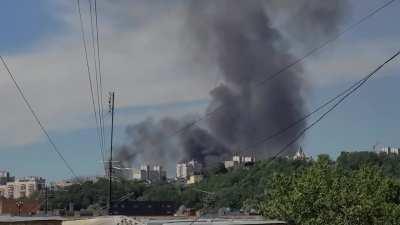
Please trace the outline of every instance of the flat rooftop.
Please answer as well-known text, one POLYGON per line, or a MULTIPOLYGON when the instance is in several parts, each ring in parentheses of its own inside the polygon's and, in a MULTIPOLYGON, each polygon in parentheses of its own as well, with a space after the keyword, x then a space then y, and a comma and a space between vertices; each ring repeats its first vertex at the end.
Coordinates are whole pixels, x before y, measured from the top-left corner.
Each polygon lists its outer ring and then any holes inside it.
POLYGON ((282 224, 286 224, 285 222, 281 221, 273 220, 251 219, 223 219, 218 218, 214 219, 200 219, 196 220, 190 219, 177 219, 179 220, 171 219, 163 219, 159 220, 155 219, 147 220, 142 220, 141 222, 148 225, 265 225, 282 224))
POLYGON ((63 221, 64 219, 60 217, 21 217, 15 216, 17 217, 11 216, 0 216, 0 222, 19 222, 36 221, 63 221))
POLYGON ((123 220, 131 222, 134 225, 279 225, 286 224, 285 222, 272 220, 252 219, 201 219, 197 220, 182 218, 159 218, 137 217, 115 216, 107 216, 105 217, 96 217, 89 219, 76 220, 64 221, 62 225, 113 225, 122 224, 121 221, 123 220))

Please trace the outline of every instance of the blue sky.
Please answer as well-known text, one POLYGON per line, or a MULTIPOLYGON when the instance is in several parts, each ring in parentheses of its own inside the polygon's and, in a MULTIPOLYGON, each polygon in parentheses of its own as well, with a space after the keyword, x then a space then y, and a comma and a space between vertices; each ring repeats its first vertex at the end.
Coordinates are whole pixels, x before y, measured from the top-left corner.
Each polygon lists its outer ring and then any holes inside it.
POLYGON ((11 1, 7 0, 2 2, 0 26, 2 27, 2 34, 0 38, 1 43, 0 47, 1 53, 6 51, 12 53, 25 51, 31 47, 34 42, 47 35, 52 35, 52 33, 58 33, 62 31, 62 27, 59 20, 51 16, 49 5, 46 1, 35 1, 25 0, 11 1))
MULTIPOLYGON (((59 1, 3 0, 0 12, 0 53, 8 58, 10 65, 26 90, 29 97, 60 149, 79 175, 94 175, 102 173, 93 120, 88 102, 86 80, 82 63, 81 52, 74 5, 69 1, 59 1)), ((163 31, 164 26, 176 27, 179 21, 163 21, 161 25, 149 24, 150 28, 144 27, 133 28, 132 34, 107 25, 115 23, 111 18, 119 9, 111 5, 102 9, 105 16, 100 20, 104 25, 104 60, 110 64, 119 61, 128 68, 115 72, 112 65, 106 66, 105 73, 114 74, 104 78, 107 83, 106 90, 116 90, 119 107, 117 114, 116 144, 123 143, 125 125, 137 122, 148 117, 158 117, 162 115, 176 115, 192 112, 201 113, 207 104, 208 92, 215 79, 199 80, 186 80, 184 73, 202 70, 195 67, 179 69, 170 65, 179 62, 185 62, 186 57, 174 57, 150 53, 142 58, 129 57, 134 61, 138 60, 142 70, 134 71, 129 67, 132 61, 124 61, 130 53, 122 44, 131 39, 137 49, 143 46, 152 46, 153 35, 156 41, 160 29, 166 39, 175 37, 174 28, 170 31, 163 31), (162 71, 172 71, 168 81, 172 78, 183 83, 177 87, 158 75, 162 71), (153 96, 139 96, 140 89, 152 91, 153 96), (154 59, 159 69, 146 64, 146 59, 154 59), (165 87, 162 91, 158 91, 160 86, 165 87), (132 73, 132 78, 125 77, 132 73)), ((381 72, 355 95, 350 98, 326 119, 308 133, 304 142, 304 149, 311 155, 326 153, 335 156, 344 150, 357 150, 370 149, 377 141, 383 145, 400 146, 400 122, 397 118, 400 107, 398 103, 399 66, 390 66, 381 72)), ((386 57, 395 51, 400 35, 400 30, 392 23, 399 20, 400 4, 396 2, 393 6, 380 13, 348 34, 316 56, 311 57, 306 61, 307 77, 310 81, 310 91, 307 98, 310 108, 349 86, 352 81, 368 73, 386 57), (323 69, 334 67, 335 71, 323 69)), ((7 99, 4 108, 4 114, 11 118, 0 120, 1 150, 0 168, 9 170, 17 176, 38 175, 54 180, 70 177, 68 172, 41 134, 13 88, 3 70, 0 82, 3 97, 7 99)), ((376 0, 360 1, 352 0, 352 14, 347 23, 353 21, 384 2, 376 0)), ((156 51, 165 51, 161 42, 156 51)), ((172 43, 167 50, 174 51, 176 46, 172 43)), ((400 60, 392 62, 398 65, 400 60)), ((211 78, 214 71, 210 69, 211 78)))

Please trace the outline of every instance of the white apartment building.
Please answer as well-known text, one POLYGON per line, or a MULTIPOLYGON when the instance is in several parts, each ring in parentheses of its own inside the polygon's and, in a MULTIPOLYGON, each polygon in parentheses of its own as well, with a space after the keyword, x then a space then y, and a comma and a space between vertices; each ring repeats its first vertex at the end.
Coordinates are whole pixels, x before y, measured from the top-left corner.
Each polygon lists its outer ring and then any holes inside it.
POLYGON ((23 178, 17 179, 13 182, 9 182, 8 181, 6 185, 1 185, 0 188, 0 196, 7 198, 17 199, 19 198, 28 197, 32 195, 34 193, 43 189, 44 189, 45 185, 45 179, 38 177, 26 177, 28 178, 23 178))
POLYGON ((192 176, 194 175, 198 175, 202 173, 202 164, 194 160, 190 160, 192 161, 182 162, 184 163, 178 163, 176 167, 176 177, 179 179, 187 179, 192 176))
POLYGON ((255 163, 256 160, 254 156, 249 156, 241 155, 237 153, 235 153, 232 158, 232 160, 224 161, 224 164, 225 168, 230 168, 244 166, 255 163))
POLYGON ((381 152, 388 154, 400 154, 400 148, 388 147, 383 147, 385 148, 381 148, 380 151, 381 152))
POLYGON ((167 175, 165 170, 159 165, 149 166, 151 165, 142 165, 138 170, 134 170, 133 173, 133 179, 136 180, 141 180, 153 183, 154 182, 162 181, 166 180, 167 175))

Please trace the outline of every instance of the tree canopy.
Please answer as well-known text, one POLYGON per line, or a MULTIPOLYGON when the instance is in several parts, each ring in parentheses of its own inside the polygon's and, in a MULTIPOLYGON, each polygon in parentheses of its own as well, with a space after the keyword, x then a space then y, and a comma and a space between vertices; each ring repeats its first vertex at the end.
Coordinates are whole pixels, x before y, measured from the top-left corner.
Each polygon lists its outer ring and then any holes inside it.
POLYGON ((400 187, 399 183, 385 176, 377 167, 365 166, 356 170, 348 171, 331 164, 325 160, 318 160, 314 165, 302 172, 289 175, 275 175, 264 199, 260 204, 260 210, 265 217, 279 219, 287 221, 293 224, 310 225, 340 225, 345 224, 352 225, 361 224, 366 225, 389 224, 400 224, 400 187))

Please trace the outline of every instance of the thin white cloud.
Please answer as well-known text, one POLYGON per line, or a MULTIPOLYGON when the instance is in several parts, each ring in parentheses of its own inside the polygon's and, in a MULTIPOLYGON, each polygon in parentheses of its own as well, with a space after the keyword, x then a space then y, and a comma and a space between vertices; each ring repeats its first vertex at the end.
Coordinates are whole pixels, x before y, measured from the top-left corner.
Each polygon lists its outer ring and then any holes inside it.
MULTIPOLYGON (((359 79, 365 76, 379 65, 385 61, 397 51, 399 50, 398 41, 392 38, 382 38, 380 39, 366 39, 355 42, 346 40, 335 44, 326 49, 318 55, 310 58, 306 60, 306 76, 313 87, 323 87, 340 83, 359 79)), ((399 58, 385 67, 379 74, 378 78, 383 76, 394 75, 400 70, 399 58)))

